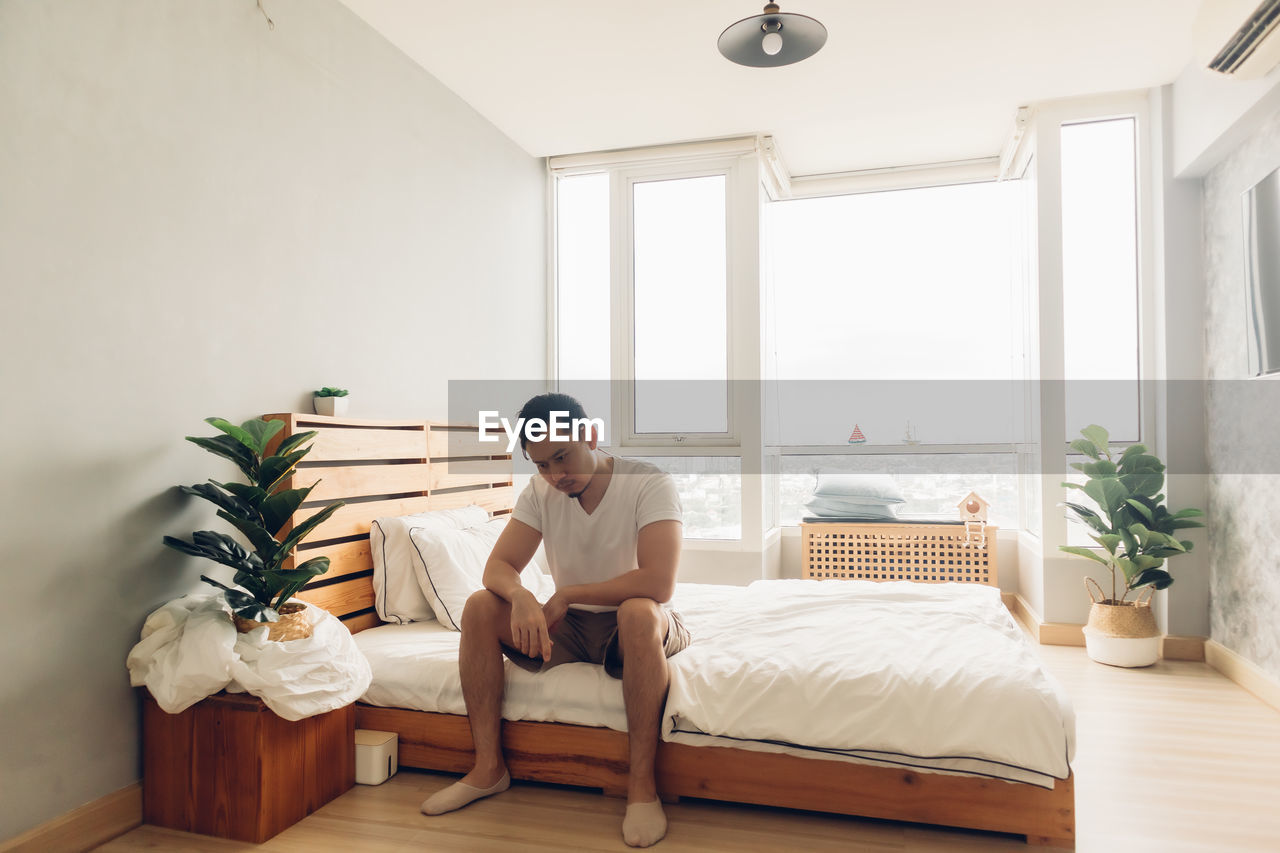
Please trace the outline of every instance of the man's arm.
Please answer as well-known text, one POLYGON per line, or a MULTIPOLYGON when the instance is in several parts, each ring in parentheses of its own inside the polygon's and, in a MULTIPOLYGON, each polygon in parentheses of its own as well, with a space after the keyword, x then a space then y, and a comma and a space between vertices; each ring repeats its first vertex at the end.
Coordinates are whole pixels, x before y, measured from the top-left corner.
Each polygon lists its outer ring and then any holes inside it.
POLYGON ((486 563, 482 579, 483 585, 492 592, 507 601, 514 603, 514 596, 529 591, 521 584, 520 573, 530 562, 542 538, 541 533, 529 525, 512 518, 504 528, 486 563))
POLYGON ((511 604, 511 634, 515 647, 525 655, 549 660, 551 652, 548 622, 541 606, 531 592, 521 584, 519 575, 532 558, 542 538, 539 531, 516 519, 511 519, 505 527, 488 559, 483 575, 483 583, 488 590, 511 604))
MULTIPOLYGON (((682 523, 673 519, 651 522, 639 531, 637 543, 637 569, 604 582, 569 586, 556 591, 553 601, 565 608, 571 604, 614 606, 629 598, 649 598, 660 603, 668 601, 674 593, 676 576, 682 545, 682 523)), ((551 601, 543 608, 558 621, 563 612, 554 610, 551 601)))

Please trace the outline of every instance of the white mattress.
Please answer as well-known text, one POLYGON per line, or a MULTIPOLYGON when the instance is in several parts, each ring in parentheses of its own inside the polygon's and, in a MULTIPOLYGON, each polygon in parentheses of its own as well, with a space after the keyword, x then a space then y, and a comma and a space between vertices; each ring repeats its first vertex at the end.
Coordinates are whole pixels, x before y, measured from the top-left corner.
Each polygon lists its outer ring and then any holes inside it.
MULTIPOLYGON (((757 582, 748 587, 679 584, 674 604, 692 633, 693 645, 671 660, 671 688, 662 727, 664 740, 707 746, 723 746, 992 777, 1052 787, 1054 778, 1065 778, 1074 748, 1074 715, 1063 691, 1040 665, 1032 647, 1000 602, 998 590, 967 585, 783 580, 757 582)), ((459 634, 432 622, 383 626, 356 634, 356 642, 370 661, 374 679, 362 702, 464 715, 456 658, 459 634)), ((504 718, 570 723, 626 730, 620 683, 592 664, 567 664, 535 676, 507 662, 504 718)))

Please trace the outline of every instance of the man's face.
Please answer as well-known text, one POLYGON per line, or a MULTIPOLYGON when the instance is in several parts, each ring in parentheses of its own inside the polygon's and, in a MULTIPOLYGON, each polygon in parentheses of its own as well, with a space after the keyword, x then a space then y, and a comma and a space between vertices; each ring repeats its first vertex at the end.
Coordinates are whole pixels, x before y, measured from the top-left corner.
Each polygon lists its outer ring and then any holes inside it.
POLYGON ((589 443, 585 441, 556 441, 546 438, 539 441, 531 441, 527 444, 526 452, 542 477, 553 487, 575 498, 580 496, 590 484, 590 479, 595 470, 595 458, 589 443))

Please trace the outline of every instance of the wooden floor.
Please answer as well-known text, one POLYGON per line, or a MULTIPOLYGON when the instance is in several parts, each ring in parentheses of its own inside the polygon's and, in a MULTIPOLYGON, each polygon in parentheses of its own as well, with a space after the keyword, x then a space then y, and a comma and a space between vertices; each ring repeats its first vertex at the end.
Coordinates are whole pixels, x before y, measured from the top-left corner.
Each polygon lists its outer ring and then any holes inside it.
MULTIPOLYGON (((1090 853, 1153 851, 1267 851, 1280 851, 1280 714, 1202 663, 1164 662, 1146 670, 1123 670, 1092 663, 1080 648, 1040 646, 1047 667, 1062 681, 1075 702, 1079 742, 1075 764, 1078 850, 1090 853)), ((618 834, 624 803, 593 792, 518 782, 509 792, 450 815, 427 819, 417 811, 422 799, 455 779, 448 775, 405 770, 381 787, 357 787, 261 847, 144 826, 97 849, 104 851, 320 851, 510 851, 627 850, 618 834)), ((912 851, 997 851, 1027 849, 1020 839, 999 835, 687 800, 667 807, 670 833, 656 849, 664 851, 912 851)))

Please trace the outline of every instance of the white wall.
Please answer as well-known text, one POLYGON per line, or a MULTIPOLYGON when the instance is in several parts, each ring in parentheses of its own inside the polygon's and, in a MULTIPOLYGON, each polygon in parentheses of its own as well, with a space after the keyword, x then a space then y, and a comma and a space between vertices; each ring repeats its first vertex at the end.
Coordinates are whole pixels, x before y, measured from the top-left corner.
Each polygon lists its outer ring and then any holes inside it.
POLYGON ((160 538, 217 522, 171 487, 230 473, 181 436, 211 432, 200 419, 308 409, 310 389, 329 383, 352 388, 353 416, 445 419, 448 379, 543 377, 545 370, 545 189, 543 167, 334 0, 270 0, 273 32, 250 0, 0 0, 0 278, 6 295, 0 333, 5 392, 0 618, 5 638, 0 663, 0 840, 139 779, 138 705, 123 664, 147 611, 197 585, 198 563, 162 548, 160 538))
POLYGON ((1184 178, 1201 178, 1250 135, 1263 117, 1280 105, 1280 67, 1257 81, 1226 77, 1208 70, 1199 62, 1192 62, 1172 85, 1173 138, 1172 174, 1184 178))
MULTIPOLYGON (((1155 359, 1157 425, 1154 444, 1167 466, 1165 490, 1171 510, 1208 507, 1204 385, 1205 277, 1202 262, 1202 182, 1196 177, 1175 177, 1173 158, 1178 123, 1174 111, 1175 87, 1165 86, 1151 91, 1152 124, 1159 140, 1153 145, 1151 179, 1153 196, 1155 359)), ((1203 530, 1191 529, 1179 534, 1196 545, 1191 552, 1166 563, 1177 582, 1152 600, 1159 624, 1170 635, 1209 636, 1209 569, 1208 540, 1203 530)))

